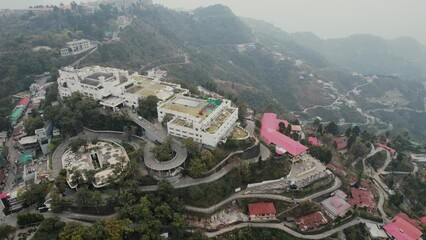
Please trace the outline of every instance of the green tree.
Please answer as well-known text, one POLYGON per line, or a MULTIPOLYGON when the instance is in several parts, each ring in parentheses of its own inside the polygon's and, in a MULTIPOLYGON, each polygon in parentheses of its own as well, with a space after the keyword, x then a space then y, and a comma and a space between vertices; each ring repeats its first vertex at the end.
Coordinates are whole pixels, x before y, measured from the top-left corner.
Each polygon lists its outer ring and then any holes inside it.
POLYGON ((200 154, 201 158, 202 161, 208 166, 210 166, 214 160, 215 158, 215 157, 211 151, 206 149, 202 149, 200 154))
POLYGON ((316 158, 325 164, 329 163, 332 159, 332 154, 331 150, 324 146, 311 146, 309 149, 309 153, 314 157, 316 158))
POLYGON ((107 239, 112 240, 116 240, 127 239, 129 234, 133 232, 132 225, 132 221, 128 219, 108 219, 104 222, 106 233, 106 235, 107 239))
POLYGON ((24 120, 24 126, 25 130, 28 135, 34 135, 35 130, 43 127, 44 126, 44 122, 42 117, 40 116, 31 116, 24 120))
POLYGON ((48 192, 48 182, 44 181, 39 184, 36 184, 28 185, 18 191, 18 198, 22 203, 25 206, 29 206, 36 203, 43 203, 44 199, 48 192))
POLYGON ((338 135, 339 133, 339 129, 337 125, 338 124, 333 123, 335 122, 330 122, 325 128, 325 130, 324 128, 325 133, 329 133, 333 135, 338 135))
POLYGON ((286 132, 286 127, 284 123, 285 122, 279 122, 278 127, 279 125, 279 132, 283 134, 286 132))
POLYGON ((317 129, 317 133, 321 135, 323 134, 323 128, 322 124, 319 124, 317 129))
POLYGON ((85 146, 89 143, 88 142, 86 139, 80 138, 76 138, 71 140, 69 145, 72 152, 77 152, 80 148, 81 147, 85 146))
POLYGON ((204 172, 208 171, 207 170, 207 167, 205 162, 200 158, 195 158, 191 160, 191 163, 189 169, 190 176, 195 177, 193 178, 198 178, 202 176, 204 172))
POLYGON ((192 138, 186 138, 182 140, 182 142, 187 150, 189 155, 194 156, 197 154, 198 154, 199 148, 199 144, 195 142, 192 138))
POLYGON ((0 240, 7 239, 5 240, 10 240, 14 239, 15 232, 17 231, 17 228, 13 226, 5 224, 1 224, 3 225, 0 225, 0 240))
POLYGON ((404 198, 402 194, 400 192, 396 191, 395 194, 389 196, 389 201, 393 204, 398 207, 403 203, 404 198))
POLYGON ((59 240, 83 240, 83 238, 82 236, 86 230, 86 228, 82 225, 80 223, 74 222, 71 222, 67 223, 63 229, 63 230, 59 235, 59 240))
POLYGON ((47 218, 42 221, 34 236, 33 236, 32 240, 40 240, 57 239, 59 236, 59 234, 62 230, 65 225, 65 223, 61 221, 59 217, 55 217, 53 218, 47 218))
POLYGON ((36 213, 24 213, 22 214, 18 214, 17 217, 17 225, 22 226, 28 225, 30 224, 39 223, 43 221, 44 220, 44 216, 42 214, 36 213))
POLYGON ((350 137, 352 133, 352 126, 349 126, 345 133, 346 138, 347 137, 350 137))
POLYGON ((152 120, 157 118, 157 104, 159 100, 156 96, 151 95, 143 99, 140 99, 139 102, 139 106, 138 111, 139 115, 149 120, 152 120))
POLYGON ((353 126, 352 133, 353 135, 358 136, 360 135, 361 131, 361 130, 359 126, 355 126, 354 128, 353 126))

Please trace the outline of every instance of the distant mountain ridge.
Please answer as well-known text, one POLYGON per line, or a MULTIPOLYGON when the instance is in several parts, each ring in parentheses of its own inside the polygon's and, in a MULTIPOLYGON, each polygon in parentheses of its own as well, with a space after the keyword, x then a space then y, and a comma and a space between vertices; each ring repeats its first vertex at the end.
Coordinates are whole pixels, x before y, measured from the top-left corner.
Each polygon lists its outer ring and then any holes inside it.
POLYGON ((289 37, 302 46, 308 47, 322 55, 326 59, 337 66, 365 74, 376 74, 397 76, 402 79, 415 80, 426 80, 426 47, 414 39, 406 37, 389 40, 376 36, 364 34, 353 35, 346 38, 323 40, 311 33, 294 33, 289 37))

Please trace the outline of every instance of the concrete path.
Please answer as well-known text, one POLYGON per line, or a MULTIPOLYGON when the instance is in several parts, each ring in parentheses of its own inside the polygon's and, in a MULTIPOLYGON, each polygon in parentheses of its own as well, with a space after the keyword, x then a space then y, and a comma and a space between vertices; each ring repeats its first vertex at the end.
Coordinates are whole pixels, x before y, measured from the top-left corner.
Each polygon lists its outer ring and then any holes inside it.
POLYGON ((326 189, 300 199, 293 199, 289 197, 279 195, 271 194, 245 194, 249 189, 232 195, 226 199, 214 205, 207 208, 202 208, 190 206, 185 206, 186 209, 190 211, 202 213, 207 214, 213 213, 223 206, 233 201, 238 199, 259 198, 276 200, 288 202, 293 203, 301 202, 313 199, 321 196, 325 194, 330 193, 340 188, 341 184, 341 180, 336 177, 335 180, 334 185, 328 189, 326 189))
POLYGON ((304 234, 297 232, 290 228, 285 226, 281 223, 243 223, 220 229, 219 231, 213 232, 205 232, 206 236, 210 238, 238 229, 249 227, 254 228, 271 228, 280 230, 285 232, 297 238, 302 239, 323 239, 341 231, 345 229, 360 223, 367 223, 380 224, 380 223, 365 219, 360 218, 356 218, 356 219, 335 228, 322 233, 316 234, 304 234))

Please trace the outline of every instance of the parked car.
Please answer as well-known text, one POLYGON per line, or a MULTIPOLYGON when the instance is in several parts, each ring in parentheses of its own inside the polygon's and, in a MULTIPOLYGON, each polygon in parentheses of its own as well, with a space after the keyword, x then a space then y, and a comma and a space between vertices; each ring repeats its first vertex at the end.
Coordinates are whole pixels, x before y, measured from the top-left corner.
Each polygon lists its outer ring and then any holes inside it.
POLYGON ((40 208, 38 209, 40 213, 46 212, 49 211, 49 208, 45 207, 40 208))

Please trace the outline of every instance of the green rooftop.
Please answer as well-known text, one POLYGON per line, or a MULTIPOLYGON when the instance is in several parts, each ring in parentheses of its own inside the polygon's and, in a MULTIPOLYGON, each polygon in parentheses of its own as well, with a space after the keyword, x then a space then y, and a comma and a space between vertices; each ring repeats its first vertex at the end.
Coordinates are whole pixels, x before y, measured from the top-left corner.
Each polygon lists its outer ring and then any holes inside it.
POLYGON ((19 107, 17 108, 12 112, 11 117, 12 121, 15 120, 19 119, 23 113, 24 112, 24 108, 23 107, 19 107))
POLYGON ((26 164, 28 162, 33 160, 32 152, 30 151, 26 151, 20 155, 20 158, 19 163, 22 164, 26 164))

